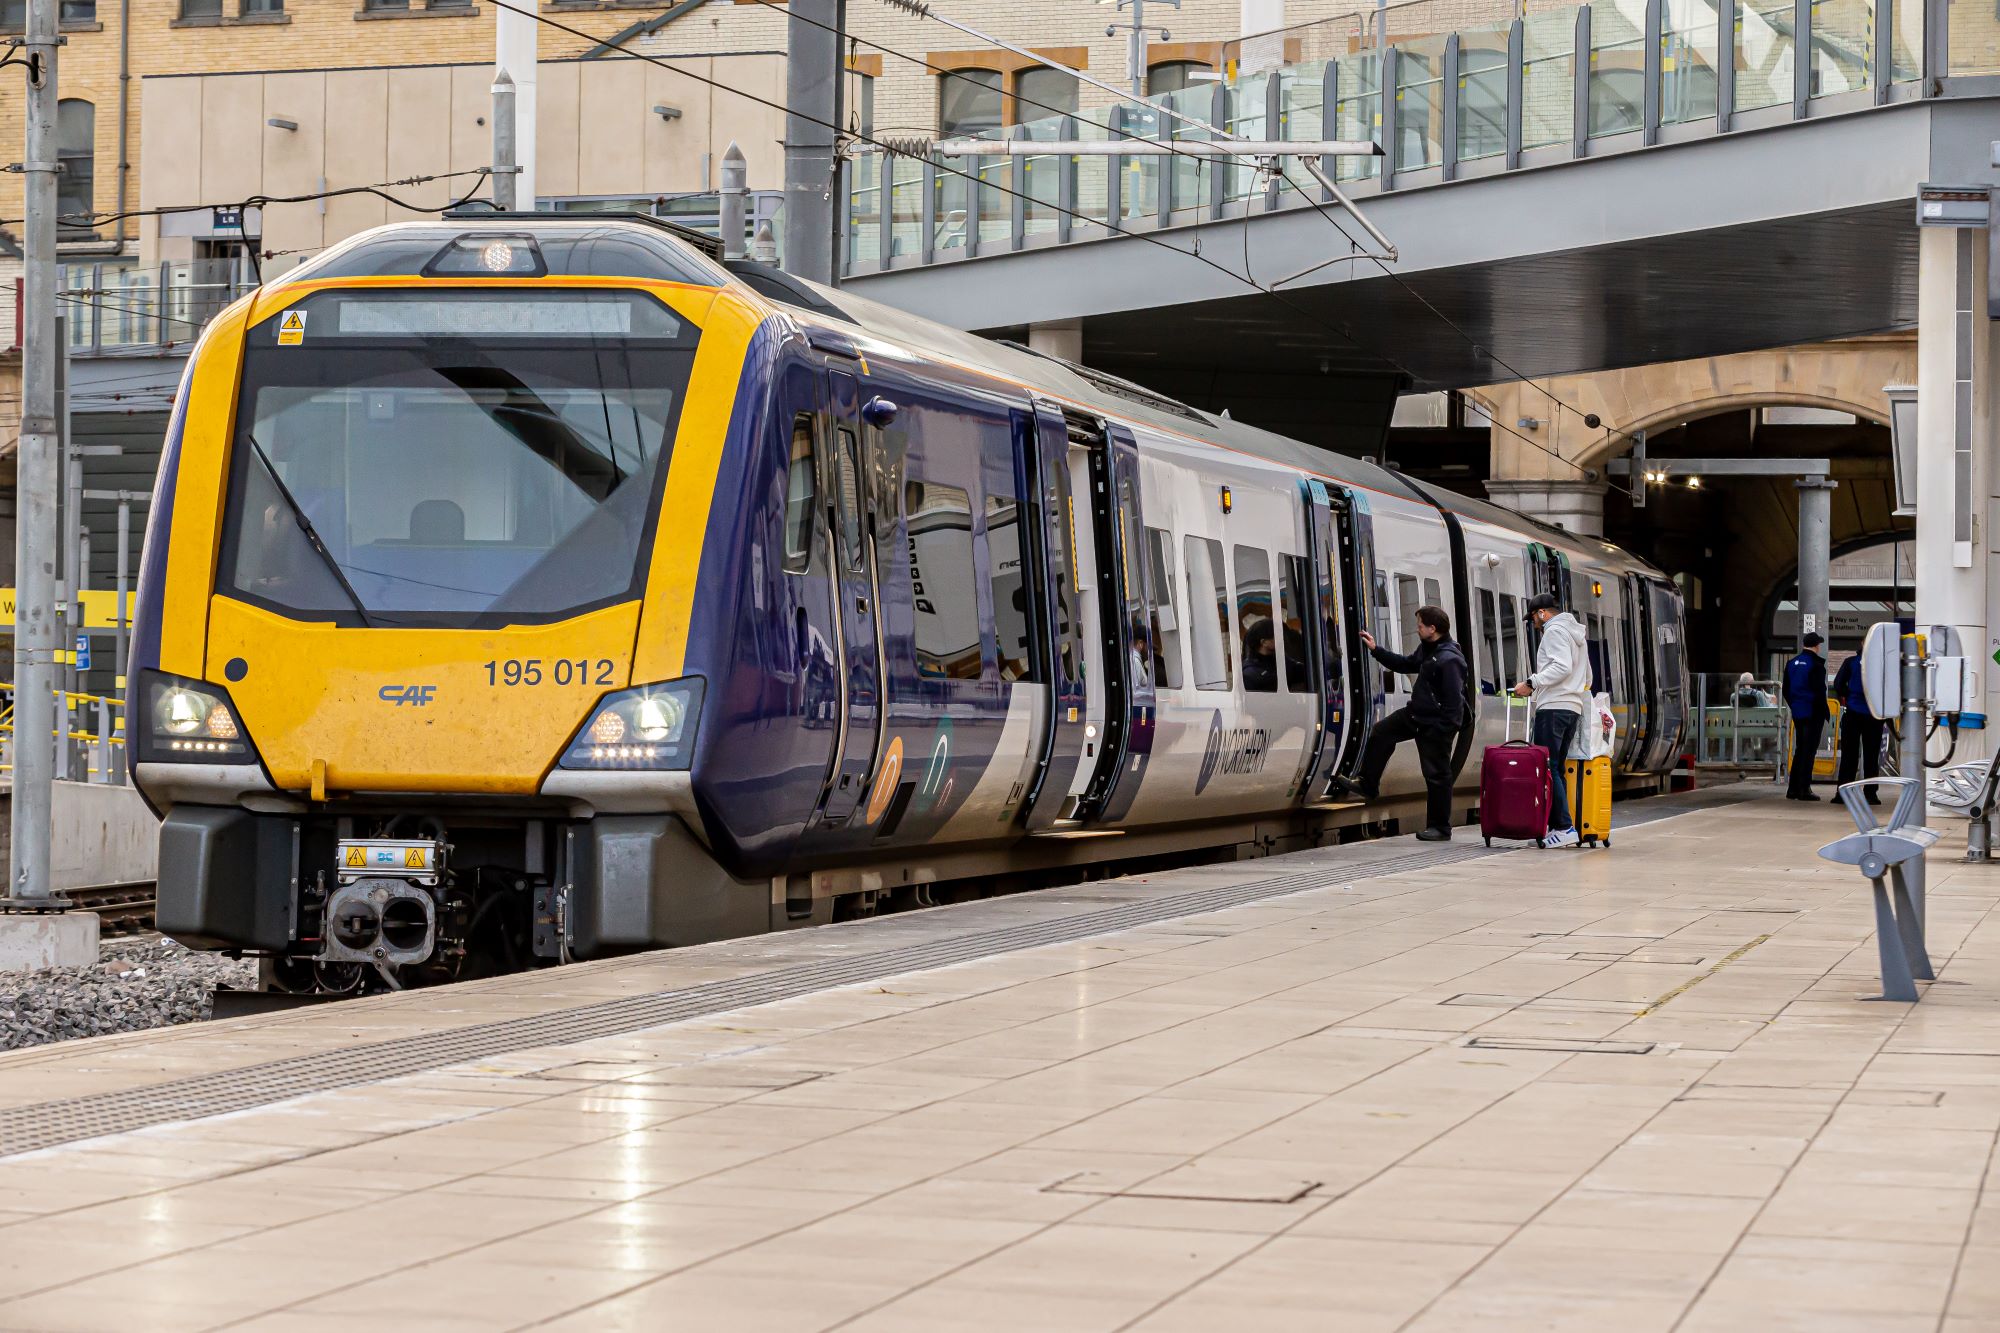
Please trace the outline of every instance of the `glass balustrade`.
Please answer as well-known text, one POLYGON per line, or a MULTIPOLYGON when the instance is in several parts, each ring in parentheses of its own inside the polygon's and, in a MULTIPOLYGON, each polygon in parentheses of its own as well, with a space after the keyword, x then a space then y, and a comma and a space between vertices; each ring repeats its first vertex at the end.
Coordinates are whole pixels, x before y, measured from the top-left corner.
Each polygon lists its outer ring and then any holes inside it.
MULTIPOLYGON (((1590 49, 1577 51, 1578 7, 1539 0, 1413 0, 1229 44, 1233 58, 1282 53, 1290 62, 1226 84, 1204 81, 1149 99, 1153 105, 1110 104, 992 132, 1042 142, 1200 141, 1213 137, 1212 124, 1239 138, 1298 142, 1323 139, 1383 141, 1385 52, 1395 49, 1395 143, 1384 143, 1400 173, 1439 166, 1449 141, 1462 164, 1503 156, 1511 117, 1518 115, 1523 151, 1570 143, 1576 130, 1578 58, 1586 58, 1584 122, 1590 137, 1629 133, 1645 123, 1648 41, 1658 42, 1658 112, 1661 126, 1713 120, 1718 106, 1718 5, 1723 0, 1659 0, 1659 32, 1647 33, 1647 0, 1598 0, 1590 6, 1590 49), (1514 21, 1521 24, 1520 107, 1510 108, 1509 42, 1514 21), (1445 55, 1456 34, 1456 120, 1446 123, 1445 55)), ((933 252, 994 251, 1062 231, 1066 198, 1073 220, 1132 230, 1150 228, 1163 217, 1216 207, 1255 208, 1271 182, 1252 162, 1134 150, 1116 155, 994 154, 939 163, 927 188, 922 162, 898 160, 885 187, 877 158, 857 159, 846 201, 847 266, 860 271, 922 250, 927 229, 933 252)), ((1734 109, 1742 113, 1790 104, 1794 94, 1795 0, 1732 0, 1734 109)), ((1809 96, 1836 98, 1873 88, 1882 0, 1813 0, 1809 96)), ((134 270, 128 311, 112 311, 112 296, 94 293, 103 310, 72 341, 167 338, 180 309, 206 319, 191 278, 185 290, 156 291, 159 280, 134 270)), ((2000 73, 2000 20, 1989 1, 1950 0, 1950 73, 2000 73)), ((1901 0, 1887 18, 1888 79, 1906 83, 1921 76, 1925 35, 1923 0, 1901 0)), ((1339 181, 1378 177, 1381 158, 1351 155, 1326 164, 1339 181)), ((1280 193, 1320 193, 1289 157, 1280 193)))

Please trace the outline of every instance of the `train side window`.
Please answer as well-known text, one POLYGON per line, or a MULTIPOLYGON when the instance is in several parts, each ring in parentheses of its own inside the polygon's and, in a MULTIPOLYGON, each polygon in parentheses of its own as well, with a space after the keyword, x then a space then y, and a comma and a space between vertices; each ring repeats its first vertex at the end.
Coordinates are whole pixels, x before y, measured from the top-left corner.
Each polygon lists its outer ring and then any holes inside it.
POLYGON ((1278 646, 1274 622, 1269 553, 1262 549, 1237 544, 1233 551, 1238 623, 1243 663, 1243 686, 1247 692, 1276 693, 1279 687, 1278 646))
POLYGON ((938 483, 912 480, 904 488, 914 625, 913 640, 918 675, 928 678, 975 680, 982 676, 982 650, 978 608, 974 592, 977 567, 974 550, 971 502, 966 490, 938 483))
POLYGON ((1592 614, 1587 617, 1586 633, 1590 667, 1590 691, 1595 694, 1606 690, 1606 658, 1603 620, 1600 615, 1592 614))
POLYGON ((1018 501, 1014 496, 989 493, 986 499, 987 540, 1000 680, 1004 682, 1035 682, 1038 678, 1032 639, 1020 537, 1022 518, 1018 501))
POLYGON ((1530 672, 1523 669, 1520 653, 1520 644, 1522 628, 1520 601, 1515 595, 1502 593, 1500 597, 1500 627, 1504 659, 1502 665, 1503 689, 1526 679, 1530 672))
POLYGON ((1405 654, 1414 653, 1419 645, 1416 612, 1420 605, 1418 580, 1413 576, 1399 573, 1394 576, 1398 606, 1400 635, 1398 650, 1405 654))
POLYGON ((784 531, 785 535, 784 566, 787 572, 804 573, 810 565, 815 505, 817 497, 814 414, 800 411, 793 419, 789 456, 784 531))
MULTIPOLYGON (((1378 567, 1373 570, 1374 602, 1373 634, 1379 645, 1388 645, 1390 641, 1390 630, 1394 621, 1390 602, 1389 577, 1385 571, 1378 567)), ((1393 674, 1385 671, 1380 674, 1383 694, 1394 694, 1396 690, 1396 678, 1393 674)))
POLYGON ((860 477, 857 439, 852 430, 842 426, 838 431, 839 443, 837 454, 839 527, 841 532, 842 556, 846 570, 851 574, 861 574, 865 570, 860 509, 860 477))
POLYGON ((1279 631, 1282 641, 1286 686, 1291 693, 1316 694, 1316 684, 1311 677, 1306 637, 1308 572, 1304 556, 1280 553, 1279 631))
POLYGON ((1223 565, 1223 553, 1220 541, 1190 535, 1185 542, 1189 615, 1189 637, 1195 688, 1199 690, 1227 690, 1231 688, 1231 662, 1228 590, 1223 565), (1205 599, 1216 608, 1212 621, 1201 608, 1205 599))
POLYGON ((1423 592, 1424 604, 1444 608, 1444 601, 1440 581, 1427 578, 1423 582, 1423 592))
POLYGON ((1162 529, 1148 527, 1146 531, 1148 555, 1148 599, 1151 616, 1155 683, 1161 688, 1180 689, 1184 680, 1181 624, 1172 557, 1170 534, 1162 529))
POLYGON ((1480 679, 1482 695, 1497 695, 1509 682, 1504 680, 1506 673, 1503 663, 1500 633, 1499 612, 1494 593, 1490 588, 1478 588, 1479 613, 1482 619, 1484 664, 1480 679))

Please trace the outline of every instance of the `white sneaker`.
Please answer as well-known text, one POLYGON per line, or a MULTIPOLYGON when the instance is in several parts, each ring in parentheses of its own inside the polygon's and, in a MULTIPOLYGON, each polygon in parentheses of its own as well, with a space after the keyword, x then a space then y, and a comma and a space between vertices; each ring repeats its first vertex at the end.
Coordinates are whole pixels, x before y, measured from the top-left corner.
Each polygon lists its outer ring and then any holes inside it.
POLYGON ((1574 828, 1554 830, 1547 834, 1543 840, 1542 847, 1552 849, 1578 845, 1580 840, 1578 834, 1574 828))

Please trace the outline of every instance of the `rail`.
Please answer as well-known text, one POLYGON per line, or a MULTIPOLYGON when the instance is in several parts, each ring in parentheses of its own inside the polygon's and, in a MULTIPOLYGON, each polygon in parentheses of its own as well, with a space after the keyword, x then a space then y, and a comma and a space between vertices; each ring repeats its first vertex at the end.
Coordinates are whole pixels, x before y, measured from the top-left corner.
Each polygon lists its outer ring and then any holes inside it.
MULTIPOLYGON (((1210 138, 1156 107, 1220 126, 1236 137, 1292 142, 1373 138, 1383 156, 1325 159, 1322 166, 1351 194, 1390 191, 1934 97, 2000 95, 2000 12, 1969 0, 1619 0, 1554 8, 1525 0, 1416 0, 1241 39, 1228 48, 1226 81, 1195 84, 1133 104, 1091 106, 962 137, 995 142, 1210 138)), ((997 146, 994 155, 953 159, 868 151, 851 160, 842 213, 841 267, 849 276, 1332 201, 1288 156, 1269 171, 1168 152, 1034 154, 997 146)))

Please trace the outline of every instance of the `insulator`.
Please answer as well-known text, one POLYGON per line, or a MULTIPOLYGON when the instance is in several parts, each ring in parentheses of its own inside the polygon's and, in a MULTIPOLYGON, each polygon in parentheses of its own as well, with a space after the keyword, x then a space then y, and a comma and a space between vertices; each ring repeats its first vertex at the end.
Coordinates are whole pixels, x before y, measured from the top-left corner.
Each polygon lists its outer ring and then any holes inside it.
POLYGON ((929 157, 935 142, 930 137, 917 136, 878 136, 875 141, 882 150, 893 155, 921 159, 929 157))
POLYGON ((890 7, 910 14, 917 17, 926 18, 930 17, 930 5, 922 0, 882 0, 890 7))

